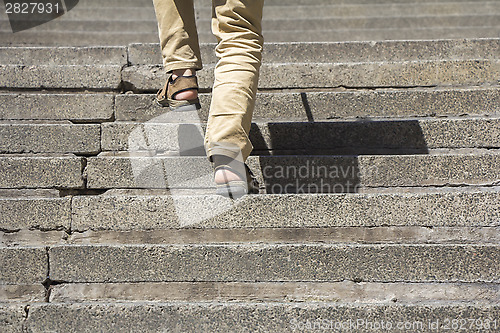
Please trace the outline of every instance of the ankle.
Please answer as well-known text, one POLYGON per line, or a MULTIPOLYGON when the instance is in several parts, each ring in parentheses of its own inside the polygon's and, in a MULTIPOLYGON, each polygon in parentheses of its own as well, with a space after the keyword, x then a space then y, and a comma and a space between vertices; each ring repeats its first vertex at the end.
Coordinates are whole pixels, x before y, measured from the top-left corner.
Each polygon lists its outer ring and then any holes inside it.
MULTIPOLYGON (((197 98, 198 98, 198 91, 195 89, 190 89, 192 90, 188 90, 177 93, 174 98, 176 100, 193 100, 197 98)), ((172 79, 174 80, 179 77, 184 76, 192 76, 196 75, 196 74, 195 70, 191 69, 180 69, 176 70, 172 70, 172 79)))
POLYGON ((191 69, 180 69, 176 70, 173 70, 172 72, 173 76, 171 77, 174 79, 180 76, 191 76, 196 75, 196 74, 195 70, 191 69))

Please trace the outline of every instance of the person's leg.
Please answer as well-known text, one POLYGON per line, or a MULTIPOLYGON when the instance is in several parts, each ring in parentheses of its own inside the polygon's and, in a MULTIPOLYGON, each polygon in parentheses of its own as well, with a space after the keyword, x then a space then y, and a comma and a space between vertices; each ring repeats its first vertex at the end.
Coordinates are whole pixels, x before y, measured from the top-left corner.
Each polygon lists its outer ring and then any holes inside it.
MULTIPOLYGON (((193 0, 153 0, 158 25, 160 45, 162 51, 163 63, 166 72, 173 74, 172 79, 182 76, 190 76, 195 75, 196 70, 202 69, 202 65, 194 14, 193 0)), ((187 90, 174 95, 176 100, 189 100, 197 98, 198 94, 196 90, 187 90)))
MULTIPOLYGON (((248 136, 250 129, 257 89, 263 44, 261 21, 264 0, 213 0, 212 31, 219 41, 215 51, 219 59, 215 69, 215 78, 205 140, 205 145, 208 158, 217 165, 216 157, 221 156, 222 160, 231 159, 241 163, 245 162, 253 148, 248 136)), ((215 175, 215 183, 221 183, 241 179, 242 172, 233 173, 227 170, 219 170, 215 175)))

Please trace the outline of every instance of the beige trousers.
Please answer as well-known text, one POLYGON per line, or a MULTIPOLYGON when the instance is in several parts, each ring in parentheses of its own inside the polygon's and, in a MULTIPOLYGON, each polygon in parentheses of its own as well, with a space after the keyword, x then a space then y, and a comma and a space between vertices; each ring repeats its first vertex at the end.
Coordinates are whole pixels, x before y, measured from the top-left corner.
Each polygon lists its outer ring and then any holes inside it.
MULTIPOLYGON (((219 60, 215 68, 215 77, 204 145, 209 159, 214 155, 222 155, 245 161, 253 148, 248 136, 250 129, 257 89, 263 43, 261 22, 264 0, 212 0, 212 31, 218 41, 215 51, 219 60)), ((165 71, 170 72, 177 69, 202 69, 202 65, 194 12, 193 0, 153 0, 158 23, 160 41, 165 71)))

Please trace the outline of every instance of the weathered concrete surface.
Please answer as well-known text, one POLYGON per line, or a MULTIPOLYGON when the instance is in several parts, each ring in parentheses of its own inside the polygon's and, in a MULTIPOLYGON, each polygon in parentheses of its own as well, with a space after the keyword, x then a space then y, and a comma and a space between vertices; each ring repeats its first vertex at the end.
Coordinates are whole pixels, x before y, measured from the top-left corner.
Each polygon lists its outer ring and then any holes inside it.
MULTIPOLYGON (((282 63, 264 64, 261 69, 259 87, 270 89, 357 87, 379 88, 384 87, 394 88, 401 87, 430 86, 448 86, 453 85, 462 86, 488 84, 498 84, 498 78, 500 74, 500 60, 458 60, 391 62, 350 63, 282 63)), ((138 91, 155 91, 165 83, 166 75, 161 65, 126 66, 122 72, 122 78, 127 86, 138 91)), ((213 83, 213 65, 207 65, 204 70, 199 72, 199 84, 201 89, 209 89, 213 83)))
POLYGON ((400 155, 388 156, 358 156, 359 169, 363 171, 360 177, 361 183, 367 184, 367 186, 419 186, 456 184, 457 185, 483 184, 487 183, 492 184, 496 184, 500 179, 500 169, 496 166, 500 165, 500 155, 495 153, 473 154, 465 154, 421 155, 404 156, 400 155))
POLYGON ((23 197, 14 198, 0 197, 0 210, 3 214, 0 214, 0 230, 14 231, 24 229, 50 230, 69 229, 71 224, 71 197, 55 198, 23 197))
POLYGON ((405 283, 357 283, 349 281, 333 283, 280 282, 272 283, 265 282, 253 283, 230 282, 226 283, 210 282, 134 283, 104 284, 68 284, 56 285, 51 288, 50 303, 138 301, 176 301, 199 302, 207 301, 216 302, 238 301, 261 302, 303 302, 310 301, 333 302, 373 303, 384 303, 388 304, 399 303, 434 302, 479 302, 495 304, 500 300, 500 288, 499 284, 405 283))
MULTIPOLYGON (((253 117, 254 121, 321 121, 333 119, 376 119, 380 117, 449 116, 496 114, 500 112, 500 107, 496 101, 500 99, 500 90, 497 86, 489 88, 441 89, 384 90, 366 91, 367 90, 328 92, 314 92, 258 93, 253 117)), ((194 119, 185 113, 181 114, 176 118, 167 108, 158 107, 154 102, 154 95, 148 94, 125 94, 116 96, 116 121, 151 121, 155 118, 166 119, 167 115, 170 122, 187 122, 206 121, 211 98, 210 94, 200 94, 202 108, 194 119)))
POLYGON ((21 304, 0 304, 0 330, 4 333, 23 333, 23 325, 26 319, 25 305, 21 304))
POLYGON ((64 66, 42 65, 0 65, 0 87, 12 89, 21 88, 32 88, 41 89, 45 88, 90 89, 106 89, 110 90, 119 88, 121 81, 121 70, 122 66, 116 65, 76 65, 64 66))
POLYGON ((33 285, 0 285, 0 302, 4 303, 11 302, 23 302, 27 303, 38 302, 45 302, 45 296, 46 292, 45 287, 41 284, 35 284, 33 285))
POLYGON ((368 194, 271 195, 246 196, 236 201, 213 195, 157 195, 120 193, 88 197, 78 196, 73 198, 72 205, 73 216, 72 225, 73 230, 83 231, 91 229, 98 230, 144 230, 186 227, 209 228, 295 227, 358 226, 379 226, 384 225, 399 226, 406 225, 429 226, 498 226, 500 213, 498 203, 500 199, 498 190, 463 192, 368 194))
MULTIPOLYGON (((476 5, 472 6, 468 3, 453 2, 447 3, 412 3, 400 4, 388 3, 384 4, 344 5, 322 5, 318 6, 303 4, 299 6, 264 6, 264 19, 281 17, 291 19, 296 19, 303 18, 304 10, 312 17, 326 17, 395 16, 438 15, 486 15, 500 12, 499 3, 488 1, 475 1, 476 5)), ((65 14, 64 18, 68 20, 87 19, 91 17, 95 20, 121 20, 133 18, 137 20, 155 20, 154 12, 151 8, 135 7, 130 8, 124 7, 88 7, 79 5, 78 9, 65 14)), ((197 17, 211 17, 211 8, 209 3, 201 3, 195 8, 197 17)))
MULTIPOLYGON (((407 155, 311 156, 251 156, 247 161, 266 193, 334 193, 357 192, 360 187, 424 186, 459 185, 496 185, 500 179, 500 154, 493 151, 466 153, 460 152, 407 155)), ((213 168, 205 156, 166 156, 153 152, 151 154, 139 152, 102 153, 97 157, 88 158, 86 171, 88 188, 102 189, 115 188, 177 189, 186 188, 211 188, 215 186, 213 182, 213 168)), ((203 146, 197 155, 204 155, 203 146)))
MULTIPOLYGON (((346 243, 375 244, 411 244, 415 243, 436 244, 496 244, 500 242, 500 227, 438 227, 404 226, 381 226, 368 228, 362 227, 352 227, 288 228, 276 224, 276 227, 260 228, 240 228, 160 229, 145 231, 90 231, 74 233, 63 242, 61 235, 58 235, 60 245, 65 243, 74 245, 93 244, 106 244, 110 245, 129 244, 196 244, 260 242, 273 243, 346 243)), ((38 233, 34 232, 20 232, 6 235, 12 235, 11 240, 21 242, 21 238, 36 245, 38 233)))
MULTIPOLYGON (((483 15, 436 15, 428 16, 424 15, 412 16, 391 16, 386 14, 381 17, 324 17, 304 16, 300 18, 291 19, 281 16, 270 18, 262 22, 264 36, 267 31, 315 31, 353 29, 363 29, 432 28, 477 27, 492 27, 498 25, 500 15, 493 13, 483 15)), ((88 19, 54 20, 42 26, 34 27, 35 31, 54 31, 58 32, 71 31, 91 31, 105 33, 126 31, 130 32, 157 33, 158 27, 155 19, 139 20, 128 20, 124 18, 120 20, 94 20, 89 26, 88 19)), ((206 31, 205 27, 210 26, 211 16, 205 16, 196 20, 200 32, 206 31)), ((6 31, 11 27, 7 20, 0 20, 0 31, 6 31)))
POLYGON ((14 232, 10 231, 6 232, 0 232, 0 246, 10 247, 21 246, 47 246, 59 244, 65 244, 68 237, 66 231, 51 230, 47 231, 31 230, 24 229, 14 232))
MULTIPOLYGON (((498 38, 500 30, 496 25, 492 27, 452 27, 416 28, 381 29, 323 30, 321 34, 316 31, 265 31, 266 42, 309 42, 313 41, 322 42, 365 41, 404 40, 415 40, 481 38, 498 38)), ((98 45, 123 46, 132 43, 158 43, 158 34, 150 32, 109 32, 104 35, 100 32, 94 32, 72 31, 68 32, 52 31, 38 31, 34 28, 14 34, 10 31, 0 31, 0 38, 3 46, 79 46, 98 45)), ((206 25, 203 31, 199 31, 199 42, 204 43, 215 43, 216 39, 210 31, 210 26, 206 25)))
MULTIPOLYGON (((388 332, 387 327, 373 329, 374 323, 391 322, 391 332, 401 332, 397 328, 398 323, 409 324, 409 328, 425 332, 437 332, 430 325, 436 323, 443 328, 442 318, 477 318, 492 321, 499 316, 500 308, 494 305, 452 304, 413 305, 409 306, 393 305, 358 305, 331 303, 267 304, 251 303, 189 303, 185 304, 167 303, 113 304, 97 303, 95 304, 52 304, 31 306, 28 327, 28 332, 45 332, 49 330, 60 332, 119 331, 138 332, 267 332, 308 332, 313 327, 327 323, 334 330, 336 323, 348 329, 353 322, 356 332, 388 332)), ((481 331, 480 327, 474 331, 481 331)))
POLYGON ((34 65, 38 66, 43 65, 49 66, 94 65, 118 65, 122 66, 127 64, 127 47, 114 47, 94 46, 92 47, 59 47, 55 48, 43 47, 0 47, 0 64, 5 65, 19 65, 30 66, 34 65))
POLYGON ((101 149, 100 143, 101 139, 101 129, 99 124, 72 124, 68 121, 62 121, 58 122, 52 121, 48 122, 30 121, 0 121, 0 153, 69 153, 92 154, 98 153, 101 149))
MULTIPOLYGON (((499 46, 500 40, 493 37, 493 39, 474 39, 418 41, 380 41, 358 42, 329 43, 321 42, 310 42, 266 43, 263 50, 263 63, 284 63, 288 62, 299 63, 311 62, 316 63, 371 62, 392 61, 433 60, 447 60, 473 59, 479 58, 484 59, 497 59, 496 52, 499 46)), ((135 43, 128 46, 129 61, 131 65, 149 65, 162 64, 161 49, 159 43, 135 43)), ((204 44, 200 45, 203 62, 207 64, 216 63, 218 59, 215 55, 215 43, 204 44)))
MULTIPOLYGON (((265 151, 286 151, 313 155, 322 154, 326 152, 342 154, 368 154, 383 151, 404 154, 404 150, 422 153, 427 153, 428 149, 443 148, 500 148, 500 118, 493 116, 491 117, 467 117, 443 119, 383 119, 350 121, 298 122, 257 122, 253 124, 250 133, 250 139, 255 151, 261 154, 265 151)), ((187 150, 198 148, 195 152, 191 150, 190 155, 205 156, 204 139, 206 124, 202 120, 186 119, 184 123, 172 123, 164 118, 177 113, 166 113, 144 123, 132 122, 102 123, 102 151, 122 151, 157 150, 185 154, 187 150)))
POLYGON ((336 282, 345 280, 375 282, 500 282, 500 246, 496 245, 343 245, 321 244, 267 244, 211 245, 124 245, 110 246, 102 245, 54 246, 49 249, 50 279, 76 283, 97 282, 152 282, 173 281, 236 282, 323 281, 336 282))
POLYGON ((6 285, 7 284, 41 284, 46 278, 48 270, 47 251, 42 247, 0 247, 0 261, 2 264, 0 267, 0 284, 6 285))
POLYGON ((10 93, 0 94, 0 104, 3 106, 0 109, 0 119, 21 120, 41 120, 45 119, 54 120, 61 120, 84 121, 95 120, 95 121, 112 119, 113 114, 114 96, 110 94, 87 94, 83 93, 75 94, 42 94, 36 93, 30 94, 10 93))
POLYGON ((32 155, 26 154, 20 155, 8 154, 0 155, 0 169, 2 173, 0 180, 0 187, 5 188, 80 188, 83 186, 82 170, 82 158, 71 154, 54 156, 46 155, 32 155))

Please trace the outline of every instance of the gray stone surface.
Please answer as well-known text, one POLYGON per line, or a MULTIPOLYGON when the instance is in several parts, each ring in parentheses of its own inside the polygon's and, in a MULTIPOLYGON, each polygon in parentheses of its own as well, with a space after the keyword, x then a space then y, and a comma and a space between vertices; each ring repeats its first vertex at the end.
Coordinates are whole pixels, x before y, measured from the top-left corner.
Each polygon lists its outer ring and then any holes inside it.
POLYGON ((95 89, 118 89, 121 81, 120 72, 122 66, 116 65, 76 65, 64 66, 42 65, 0 65, 0 87, 12 89, 19 88, 37 88, 35 89, 51 88, 84 89, 82 88, 95 89))
POLYGON ((327 17, 325 18, 308 16, 297 19, 290 19, 285 17, 269 18, 263 21, 263 28, 264 34, 268 31, 314 31, 350 29, 393 29, 402 28, 406 29, 411 28, 415 29, 424 28, 434 28, 477 27, 498 26, 499 16, 492 13, 488 15, 464 15, 436 16, 438 15, 426 16, 422 15, 401 17, 388 15, 380 17, 327 17))
POLYGON ((69 229, 71 222, 71 197, 55 198, 25 197, 10 198, 0 197, 0 210, 2 213, 0 216, 0 230, 14 231, 24 229, 50 230, 69 229))
MULTIPOLYGON (((466 227, 462 226, 450 227, 400 226, 380 226, 367 228, 359 226, 355 227, 333 227, 323 226, 319 228, 315 227, 289 228, 281 226, 277 221, 275 227, 257 228, 207 228, 157 229, 146 231, 90 231, 73 233, 67 238, 66 243, 75 245, 90 244, 196 244, 261 242, 272 243, 349 243, 372 244, 417 244, 421 243, 432 244, 498 244, 500 240, 500 227, 466 227)), ((21 245, 26 244, 37 245, 42 238, 38 232, 26 231, 14 233, 4 234, 4 238, 9 238, 9 242, 17 242, 21 245)), ((55 239, 58 235, 58 242, 64 244, 61 234, 53 234, 55 239)), ((57 244, 57 240, 55 240, 49 244, 57 244)))
MULTIPOLYGON (((500 15, 476 15, 426 16, 422 15, 410 17, 392 16, 387 14, 381 17, 318 17, 310 16, 293 19, 289 19, 282 16, 270 18, 262 22, 264 36, 267 31, 314 31, 356 29, 369 29, 426 28, 485 27, 497 26, 500 15)), ((128 20, 124 19, 120 21, 95 20, 90 26, 87 20, 55 20, 41 26, 35 27, 36 31, 71 31, 91 31, 104 33, 111 32, 134 32, 157 33, 158 29, 156 20, 128 20)), ((204 32, 206 27, 210 25, 211 15, 196 20, 200 32, 204 32)), ((0 30, 6 31, 11 27, 8 21, 0 21, 0 30)))
POLYGON ((498 166, 500 162, 500 155, 493 153, 487 153, 483 154, 436 155, 388 156, 359 156, 358 161, 361 172, 360 181, 368 186, 413 186, 446 185, 494 184, 498 183, 500 176, 498 166))
POLYGON ((334 283, 327 283, 285 282, 269 283, 265 282, 255 283, 180 282, 162 283, 77 284, 65 284, 53 286, 50 295, 50 303, 93 302, 139 301, 158 301, 217 302, 238 301, 261 302, 303 302, 310 301, 333 302, 373 303, 391 304, 396 303, 435 302, 443 301, 456 302, 479 302, 495 304, 500 300, 500 288, 499 284, 407 283, 357 283, 350 281, 334 283))
POLYGON ((369 227, 386 225, 399 226, 409 225, 420 226, 499 226, 499 191, 486 190, 480 191, 461 192, 370 194, 275 195, 246 196, 234 202, 228 199, 213 195, 189 195, 115 194, 74 197, 72 202, 73 220, 72 227, 74 231, 97 230, 144 230, 178 228, 249 228, 362 226, 369 227))
MULTIPOLYGON (((378 89, 374 91, 363 90, 328 92, 314 92, 258 93, 253 118, 255 122, 264 121, 319 121, 335 119, 352 119, 361 118, 366 119, 388 117, 396 118, 420 116, 450 116, 495 114, 500 112, 500 108, 496 100, 500 99, 500 91, 497 86, 489 88, 443 89, 425 89, 399 90, 378 89)), ((150 121, 157 117, 169 117, 169 121, 174 122, 206 121, 211 98, 211 94, 201 94, 200 98, 202 107, 195 120, 181 113, 176 121, 169 109, 157 106, 154 102, 154 94, 124 94, 116 96, 116 121, 150 121)))
MULTIPOLYGON (((340 193, 357 191, 362 187, 427 186, 458 185, 496 185, 500 179, 500 174, 497 166, 500 162, 500 154, 494 151, 488 152, 469 152, 431 154, 335 156, 250 156, 248 163, 262 186, 269 193, 307 193, 311 192, 340 193)), ((187 188, 213 188, 213 168, 205 156, 194 157, 180 156, 163 156, 154 152, 150 155, 143 153, 103 153, 96 157, 88 158, 87 169, 87 188, 107 189, 114 188, 176 189, 187 188)))
MULTIPOLYGON (((262 66, 259 84, 260 89, 277 88, 281 89, 304 88, 365 87, 369 88, 386 87, 398 88, 399 87, 464 85, 497 84, 500 73, 500 60, 457 60, 455 61, 429 61, 399 62, 320 64, 293 64, 289 63, 277 64, 266 64, 262 66)), ((160 65, 150 65, 148 66, 133 66, 125 68, 122 72, 122 79, 127 86, 139 91, 155 91, 165 83, 166 75, 160 65)), ((199 80, 200 88, 205 89, 210 88, 213 82, 213 66, 206 65, 204 70, 199 72, 199 80)))
POLYGON ((100 157, 92 157, 88 158, 86 171, 87 173, 87 187, 96 189, 111 188, 200 188, 212 187, 213 169, 211 165, 206 157, 199 158, 177 157, 145 157, 147 156, 138 157, 131 153, 132 156, 100 157))
MULTIPOLYGON (((304 62, 325 63, 396 61, 429 60, 456 60, 472 58, 491 59, 497 59, 496 51, 500 43, 499 39, 462 39, 458 40, 379 41, 332 43, 311 42, 265 43, 263 54, 264 63, 304 62)), ((128 45, 128 54, 131 65, 147 65, 162 64, 161 49, 158 43, 149 44, 140 43, 128 45)), ((203 62, 208 64, 218 62, 214 51, 216 44, 201 44, 201 53, 203 62)))
POLYGON ((49 155, 33 155, 25 154, 21 155, 5 154, 0 156, 0 169, 2 173, 0 180, 0 188, 79 188, 83 187, 82 168, 83 158, 70 154, 53 156, 49 155))
POLYGON ((2 264, 0 268, 0 284, 5 285, 40 284, 47 278, 48 267, 47 252, 45 248, 41 247, 0 247, 0 257, 2 264))
MULTIPOLYGON (((404 40, 482 38, 499 38, 500 27, 493 27, 478 27, 426 28, 416 29, 412 28, 384 29, 325 30, 320 34, 316 31, 302 31, 298 32, 284 31, 265 31, 266 42, 309 42, 313 41, 322 42, 365 41, 404 40)), ((111 32, 104 35, 99 32, 86 32, 80 31, 72 32, 26 30, 14 34, 10 31, 0 31, 0 39, 3 46, 81 46, 96 45, 123 46, 132 43, 158 43, 158 33, 144 32, 111 32)), ((204 43, 215 43, 216 39, 210 31, 210 27, 208 25, 205 30, 199 33, 199 42, 204 43)))
MULTIPOLYGON (((287 151, 302 154, 316 154, 328 152, 335 152, 343 154, 364 154, 395 151, 404 154, 404 150, 425 153, 430 149, 441 148, 500 148, 500 119, 494 116, 484 118, 424 119, 382 120, 311 122, 280 122, 254 123, 250 133, 250 139, 256 153, 272 151, 287 151)), ((205 122, 191 123, 191 119, 187 119, 184 124, 164 122, 165 117, 176 113, 166 113, 144 123, 126 122, 106 123, 102 125, 102 150, 107 151, 118 151, 159 150, 173 152, 184 152, 194 146, 199 146, 198 155, 206 155, 203 147, 205 128, 205 122)))
MULTIPOLYGON (((0 38, 3 46, 87 46, 91 45, 124 46, 130 43, 139 43, 137 42, 151 43, 158 42, 158 34, 150 33, 127 32, 123 33, 120 32, 103 34, 99 32, 42 32, 34 31, 30 29, 13 34, 11 31, 0 31, 0 38)), ((213 36, 208 36, 204 39, 210 39, 213 43, 213 36)))
POLYGON ((127 47, 114 47, 94 46, 92 47, 60 47, 56 48, 40 47, 0 47, 0 64, 5 65, 11 65, 38 66, 42 65, 53 66, 65 66, 74 65, 72 66, 93 65, 99 66, 106 65, 120 65, 122 66, 127 64, 127 47))
POLYGON ((0 232, 0 246, 10 247, 17 246, 48 246, 58 244, 66 244, 65 239, 68 239, 68 234, 64 231, 58 231, 54 230, 44 231, 23 229, 15 232, 10 231, 4 232, 0 232))
POLYGON ((7 304, 3 303, 5 304, 0 304, 0 330, 4 333, 19 333, 23 332, 23 324, 26 319, 25 305, 21 304, 7 304))
POLYGON ((45 287, 41 284, 36 284, 32 285, 0 285, 0 302, 45 302, 45 296, 46 292, 45 287))
POLYGON ((145 303, 113 304, 97 303, 95 304, 56 304, 34 305, 30 308, 30 316, 28 320, 28 332, 46 332, 50 330, 58 332, 122 331, 131 332, 228 332, 308 332, 326 322, 334 331, 336 322, 349 331, 350 323, 355 323, 353 329, 357 332, 402 332, 396 328, 398 323, 408 323, 409 328, 425 332, 436 332, 431 325, 435 323, 443 328, 443 318, 477 318, 492 321, 499 316, 500 310, 498 306, 475 304, 423 304, 406 306, 396 305, 360 305, 329 303, 290 303, 286 304, 232 303, 145 303), (382 321, 391 323, 393 329, 372 328, 382 321), (357 319, 362 320, 356 327, 357 319))
POLYGON ((151 282, 174 281, 182 282, 197 281, 243 282, 316 281, 336 282, 346 280, 370 282, 500 282, 500 245, 363 245, 299 244, 267 244, 211 245, 123 245, 113 246, 99 245, 77 246, 54 246, 49 249, 50 279, 76 283, 91 282, 151 282))
POLYGON ((0 121, 0 153, 68 153, 95 154, 100 151, 101 131, 99 124, 72 124, 68 121, 54 122, 42 122, 0 121))
MULTIPOLYGON (((264 19, 270 19, 279 17, 293 19, 303 18, 304 11, 307 11, 311 17, 330 17, 391 16, 442 15, 484 15, 500 12, 499 6, 497 2, 487 1, 475 1, 475 5, 471 7, 470 3, 451 2, 449 3, 436 3, 376 4, 353 5, 348 4, 342 5, 322 5, 318 6, 304 4, 299 6, 271 6, 266 4, 264 8, 264 19)), ((152 8, 136 7, 89 7, 79 6, 65 15, 63 19, 68 20, 87 19, 91 17, 95 20, 121 20, 133 18, 137 20, 155 20, 154 10, 152 8)), ((201 3, 196 8, 196 16, 206 18, 211 16, 211 8, 209 3, 201 3)))
POLYGON ((0 95, 0 104, 3 106, 0 109, 0 119, 19 120, 41 120, 45 119, 56 120, 88 121, 89 120, 108 120, 112 118, 114 111, 113 106, 114 100, 114 96, 110 94, 86 94, 82 93, 76 94, 45 94, 35 93, 31 94, 27 93, 4 93, 0 95))

